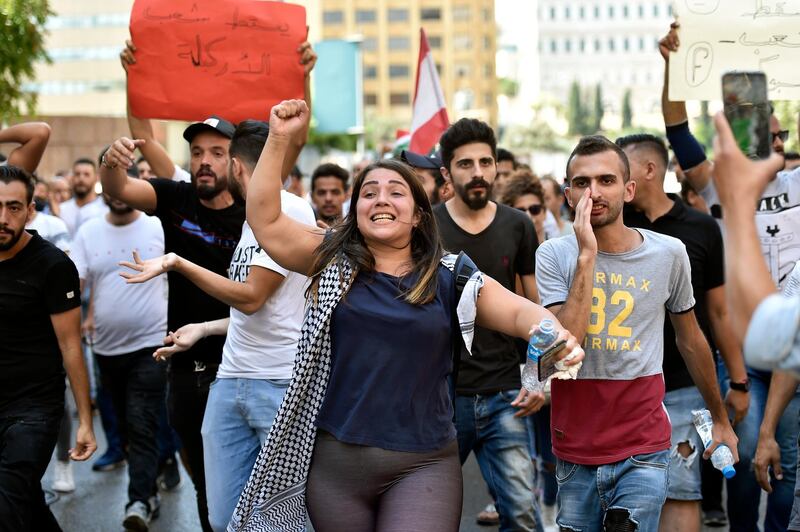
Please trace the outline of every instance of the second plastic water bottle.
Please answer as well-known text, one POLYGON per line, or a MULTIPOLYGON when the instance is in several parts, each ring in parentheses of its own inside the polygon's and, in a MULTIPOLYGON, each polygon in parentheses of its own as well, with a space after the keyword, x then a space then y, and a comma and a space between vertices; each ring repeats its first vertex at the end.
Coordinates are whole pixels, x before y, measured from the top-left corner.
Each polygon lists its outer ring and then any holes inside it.
MULTIPOLYGON (((721 471, 725 478, 732 478, 736 473, 733 463, 733 457, 731 451, 726 445, 719 444, 711 456, 711 460, 714 467, 721 471)), ((693 421, 695 427, 703 442, 704 447, 708 447, 712 442, 712 428, 713 424, 710 412, 706 409, 692 411, 693 421)))
POLYGON ((545 383, 539 381, 538 374, 538 360, 542 353, 555 342, 557 335, 553 321, 549 319, 546 319, 541 321, 537 329, 531 337, 528 344, 527 351, 527 358, 525 366, 522 373, 522 384, 525 389, 534 392, 541 392, 544 388, 545 383))

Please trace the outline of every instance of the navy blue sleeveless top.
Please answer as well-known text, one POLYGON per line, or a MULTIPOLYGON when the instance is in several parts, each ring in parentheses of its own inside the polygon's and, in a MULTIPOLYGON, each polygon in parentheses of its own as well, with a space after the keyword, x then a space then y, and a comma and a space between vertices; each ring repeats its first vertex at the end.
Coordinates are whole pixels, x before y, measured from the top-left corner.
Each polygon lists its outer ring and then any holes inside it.
POLYGON ((454 439, 453 408, 446 379, 452 370, 452 315, 454 304, 453 274, 446 267, 440 266, 438 274, 438 293, 435 300, 425 305, 412 305, 404 301, 400 294, 414 283, 412 278, 403 279, 379 272, 358 274, 350 289, 334 310, 331 323, 332 365, 328 387, 317 421, 317 427, 329 432, 339 441, 398 451, 423 452, 439 450, 454 439))

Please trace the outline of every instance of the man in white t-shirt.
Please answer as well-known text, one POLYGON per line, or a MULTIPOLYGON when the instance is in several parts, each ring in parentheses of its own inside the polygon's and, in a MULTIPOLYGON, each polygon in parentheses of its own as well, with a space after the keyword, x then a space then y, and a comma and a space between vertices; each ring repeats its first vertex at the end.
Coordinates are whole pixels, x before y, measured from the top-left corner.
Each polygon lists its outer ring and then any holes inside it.
MULTIPOLYGON (((202 428, 209 520, 214 531, 225 530, 260 449, 266 439, 291 377, 304 311, 306 277, 284 269, 261 249, 249 225, 245 221, 240 240, 232 258, 227 279, 172 253, 155 259, 124 264, 142 273, 124 275, 132 282, 143 282, 165 271, 178 271, 204 291, 231 306, 230 318, 185 326, 168 335, 173 346, 159 349, 157 355, 164 357, 189 348, 199 339, 211 334, 227 334, 216 382, 210 392, 202 428)), ((230 144, 229 185, 240 188, 242 197, 246 196, 247 184, 268 136, 268 124, 247 119, 237 127, 230 144)), ((316 219, 308 202, 288 192, 281 191, 282 210, 289 216, 314 228, 316 219)))
POLYGON ((71 184, 73 192, 72 198, 60 204, 60 211, 59 216, 67 225, 70 235, 74 237, 81 225, 88 220, 95 217, 104 215, 110 210, 101 197, 96 193, 95 188, 98 179, 96 166, 93 160, 86 158, 79 158, 73 165, 71 177, 71 184))
POLYGON ((128 258, 135 251, 148 258, 164 255, 164 234, 159 220, 134 209, 123 203, 103 196, 110 210, 105 216, 95 217, 82 225, 76 235, 71 256, 77 267, 82 285, 91 286, 93 301, 93 314, 86 317, 94 322, 93 348, 104 388, 110 393, 118 421, 127 437, 129 485, 124 523, 125 529, 144 530, 159 506, 156 489, 159 461, 157 437, 160 417, 165 400, 166 384, 166 369, 151 357, 155 349, 161 345, 167 329, 167 281, 164 275, 146 285, 130 285, 119 276, 119 262, 128 258))
POLYGON ((26 225, 26 229, 31 230, 35 230, 40 236, 54 245, 66 253, 70 253, 71 243, 71 239, 69 231, 64 221, 57 217, 43 212, 35 211, 33 217, 26 225))

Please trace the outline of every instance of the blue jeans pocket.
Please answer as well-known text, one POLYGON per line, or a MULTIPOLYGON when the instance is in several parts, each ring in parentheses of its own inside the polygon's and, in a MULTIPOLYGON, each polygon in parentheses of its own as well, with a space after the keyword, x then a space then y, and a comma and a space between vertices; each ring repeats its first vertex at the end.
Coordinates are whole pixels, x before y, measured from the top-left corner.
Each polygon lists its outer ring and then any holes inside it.
POLYGON ((555 475, 558 484, 562 484, 567 482, 574 476, 578 469, 579 465, 559 459, 557 461, 555 475))
POLYGON ((652 468, 666 470, 669 464, 669 456, 667 451, 660 451, 655 453, 643 454, 636 455, 629 458, 630 462, 635 466, 639 467, 652 468))

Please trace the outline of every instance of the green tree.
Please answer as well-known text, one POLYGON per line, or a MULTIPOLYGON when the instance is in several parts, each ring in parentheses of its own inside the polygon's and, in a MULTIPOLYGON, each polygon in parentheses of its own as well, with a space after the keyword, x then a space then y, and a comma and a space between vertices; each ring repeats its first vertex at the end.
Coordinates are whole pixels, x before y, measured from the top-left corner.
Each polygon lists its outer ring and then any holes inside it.
POLYGON ((624 94, 623 97, 621 113, 622 117, 622 129, 624 130, 632 127, 633 114, 631 100, 631 93, 630 89, 627 89, 624 94))
POLYGON ((697 119, 695 128, 694 130, 696 139, 704 146, 706 153, 709 153, 712 148, 712 143, 715 132, 709 112, 708 105, 708 101, 701 101, 700 115, 697 119))
POLYGON ((22 89, 25 83, 32 80, 34 75, 34 64, 38 61, 48 61, 44 43, 45 23, 48 16, 52 13, 46 0, 0 0, 0 75, 0 121, 5 121, 22 115, 35 113, 36 94, 22 89))
POLYGON ((567 113, 568 129, 568 134, 573 135, 586 134, 587 126, 587 111, 582 98, 581 87, 577 81, 573 81, 570 90, 568 101, 567 113))
POLYGON ((593 108, 591 128, 593 134, 602 130, 602 121, 604 113, 604 107, 602 97, 602 89, 600 84, 598 83, 595 87, 593 103, 593 108))

